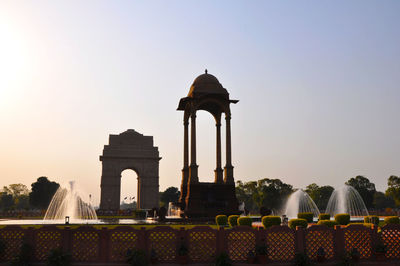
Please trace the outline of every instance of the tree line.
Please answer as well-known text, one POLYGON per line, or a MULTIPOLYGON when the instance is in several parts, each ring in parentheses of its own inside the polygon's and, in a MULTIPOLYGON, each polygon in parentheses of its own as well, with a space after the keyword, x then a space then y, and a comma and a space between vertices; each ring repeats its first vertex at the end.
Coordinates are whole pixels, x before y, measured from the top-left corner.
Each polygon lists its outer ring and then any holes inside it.
MULTIPOLYGON (((263 207, 272 210, 280 210, 290 194, 295 191, 292 185, 284 183, 279 179, 271 179, 266 178, 259 180, 246 182, 236 181, 236 194, 239 202, 244 202, 246 209, 253 212, 257 212, 263 207)), ((370 210, 382 210, 386 208, 391 208, 400 207, 400 178, 397 176, 390 176, 388 179, 388 187, 384 193, 376 190, 375 185, 367 178, 363 176, 356 176, 348 180, 345 184, 349 185, 355 188, 362 198, 366 206, 370 210)), ((320 186, 313 182, 304 189, 314 201, 320 210, 325 210, 334 188, 328 185, 320 186)))
POLYGON ((23 210, 38 209, 42 210, 47 208, 53 196, 57 190, 61 186, 56 182, 51 181, 46 177, 39 177, 35 182, 31 184, 31 190, 26 185, 18 183, 19 184, 11 184, 8 186, 4 186, 0 191, 0 211, 19 210, 23 210))

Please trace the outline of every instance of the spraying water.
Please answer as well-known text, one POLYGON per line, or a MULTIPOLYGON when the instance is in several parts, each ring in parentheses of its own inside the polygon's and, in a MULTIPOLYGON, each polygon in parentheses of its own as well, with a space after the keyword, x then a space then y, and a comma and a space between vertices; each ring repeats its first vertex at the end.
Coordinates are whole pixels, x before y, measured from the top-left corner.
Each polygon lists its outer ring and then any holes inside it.
POLYGON ((326 212, 333 216, 340 213, 347 213, 351 216, 368 216, 369 214, 367 209, 359 193, 353 187, 348 185, 345 185, 341 187, 334 190, 328 202, 328 206, 327 207, 326 212))
POLYGON ((52 199, 48 208, 45 215, 44 220, 63 220, 67 216, 69 216, 71 221, 82 220, 98 219, 95 211, 91 204, 83 201, 81 195, 79 195, 78 191, 75 187, 75 182, 71 181, 68 188, 59 187, 52 199))
POLYGON ((301 189, 300 189, 295 192, 291 194, 286 203, 285 209, 285 213, 287 217, 292 218, 297 217, 297 214, 303 212, 312 212, 314 216, 314 217, 318 217, 320 213, 318 208, 312 199, 306 192, 301 189))

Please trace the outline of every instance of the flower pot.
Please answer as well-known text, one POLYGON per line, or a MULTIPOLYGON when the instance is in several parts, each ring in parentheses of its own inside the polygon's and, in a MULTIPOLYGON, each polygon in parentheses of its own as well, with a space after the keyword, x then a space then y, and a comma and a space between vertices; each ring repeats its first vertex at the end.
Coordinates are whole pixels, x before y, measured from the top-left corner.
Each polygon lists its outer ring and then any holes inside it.
POLYGON ((184 265, 188 263, 188 256, 186 255, 178 255, 177 258, 177 260, 180 265, 184 265))
POLYGON ((267 255, 257 255, 257 259, 258 263, 262 264, 266 264, 267 263, 268 257, 267 255))

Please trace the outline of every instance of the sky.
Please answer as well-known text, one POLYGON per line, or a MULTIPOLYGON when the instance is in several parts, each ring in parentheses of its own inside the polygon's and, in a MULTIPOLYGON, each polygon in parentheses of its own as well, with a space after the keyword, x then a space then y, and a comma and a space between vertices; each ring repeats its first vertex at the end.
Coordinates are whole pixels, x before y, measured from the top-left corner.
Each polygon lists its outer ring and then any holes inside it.
MULTIPOLYGON (((0 186, 23 182, 29 187, 40 175, 63 184, 73 179, 98 205, 100 192, 101 165, 99 158, 110 134, 118 134, 131 128, 145 135, 153 136, 160 153, 160 190, 180 185, 183 151, 183 114, 176 109, 180 98, 185 97, 194 79, 208 69, 239 103, 232 105, 232 156, 235 180, 249 181, 264 178, 277 178, 300 189, 312 183, 337 187, 356 175, 366 176, 381 191, 385 191, 389 175, 400 175, 400 74, 400 1, 137 1, 4 1, 0 2, 0 186)), ((197 122, 197 149, 200 181, 212 181, 215 167, 215 124, 210 114, 199 111, 197 122)), ((137 174, 128 170, 122 173, 122 196, 136 196, 137 174)))

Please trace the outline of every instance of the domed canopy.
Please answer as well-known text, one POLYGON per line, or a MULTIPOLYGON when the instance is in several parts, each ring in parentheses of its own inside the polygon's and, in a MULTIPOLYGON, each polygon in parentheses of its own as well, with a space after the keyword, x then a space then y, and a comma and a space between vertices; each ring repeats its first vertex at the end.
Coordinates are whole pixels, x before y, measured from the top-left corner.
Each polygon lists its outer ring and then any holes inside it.
POLYGON ((204 110, 208 111, 214 115, 220 114, 222 108, 222 112, 226 112, 229 108, 229 103, 237 103, 239 100, 233 100, 229 99, 229 94, 227 90, 222 86, 216 77, 212 75, 207 73, 207 69, 204 74, 201 75, 196 78, 191 86, 187 97, 181 98, 178 106, 177 110, 185 110, 188 104, 195 103, 197 110, 204 110))
POLYGON ((206 69, 205 74, 200 75, 196 78, 191 86, 188 96, 189 97, 196 97, 197 95, 212 94, 217 94, 228 95, 228 94, 227 90, 223 88, 223 87, 215 76, 208 74, 206 69))

